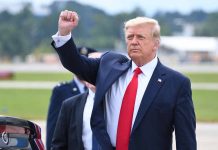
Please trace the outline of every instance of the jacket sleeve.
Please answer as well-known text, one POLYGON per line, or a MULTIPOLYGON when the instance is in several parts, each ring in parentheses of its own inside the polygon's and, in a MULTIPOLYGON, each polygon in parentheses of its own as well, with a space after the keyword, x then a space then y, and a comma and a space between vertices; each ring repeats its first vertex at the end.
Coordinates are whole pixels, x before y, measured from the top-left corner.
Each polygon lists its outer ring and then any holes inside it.
POLYGON ((48 111, 47 120, 47 125, 46 132, 47 130, 46 137, 46 145, 47 149, 50 149, 51 147, 52 138, 54 133, 55 127, 58 117, 59 112, 61 108, 61 105, 62 101, 60 101, 60 93, 61 93, 58 87, 55 87, 52 92, 52 96, 51 97, 48 111))
POLYGON ((68 70, 85 80, 94 85, 96 80, 98 69, 100 61, 100 57, 99 59, 88 58, 85 56, 80 55, 74 42, 72 38, 69 41, 62 46, 58 48, 55 47, 54 42, 54 41, 51 43, 53 47, 56 51, 59 56, 61 62, 64 67, 68 70))
POLYGON ((68 108, 70 107, 67 107, 67 103, 64 102, 61 108, 61 110, 59 114, 55 129, 53 138, 52 139, 51 150, 67 150, 68 142, 68 130, 69 122, 68 124, 69 118, 68 120, 69 116, 69 112, 68 114, 69 109, 68 108))
POLYGON ((177 150, 197 150, 196 133, 195 134, 196 126, 196 120, 195 116, 194 107, 192 99, 191 85, 189 79, 185 79, 182 85, 179 93, 175 110, 175 114, 174 118, 175 122, 175 126, 176 144, 177 150))

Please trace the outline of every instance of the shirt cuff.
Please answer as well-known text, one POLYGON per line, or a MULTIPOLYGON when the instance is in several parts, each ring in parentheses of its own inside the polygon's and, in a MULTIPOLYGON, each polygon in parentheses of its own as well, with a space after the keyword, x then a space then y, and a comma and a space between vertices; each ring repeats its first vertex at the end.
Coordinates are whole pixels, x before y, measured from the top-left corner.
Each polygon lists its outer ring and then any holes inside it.
POLYGON ((67 40, 68 42, 71 38, 71 33, 65 36, 60 36, 58 32, 52 36, 52 40, 53 39, 55 43, 55 47, 58 48, 62 46, 66 43, 67 43, 67 40))

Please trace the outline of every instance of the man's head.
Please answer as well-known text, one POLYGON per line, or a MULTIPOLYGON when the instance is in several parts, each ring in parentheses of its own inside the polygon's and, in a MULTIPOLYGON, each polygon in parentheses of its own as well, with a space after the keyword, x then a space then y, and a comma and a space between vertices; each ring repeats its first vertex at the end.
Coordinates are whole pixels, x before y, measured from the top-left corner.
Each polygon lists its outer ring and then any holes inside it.
MULTIPOLYGON (((101 52, 92 52, 94 53, 90 53, 88 56, 88 58, 100 58, 102 54, 101 52)), ((91 91, 95 93, 96 89, 97 88, 93 85, 85 81, 85 85, 90 89, 93 90, 91 91)))
POLYGON ((129 57, 135 62, 137 66, 141 66, 151 61, 155 56, 160 44, 160 27, 157 21, 154 19, 143 17, 137 17, 126 22, 124 28, 126 44, 127 44, 127 49, 129 57))

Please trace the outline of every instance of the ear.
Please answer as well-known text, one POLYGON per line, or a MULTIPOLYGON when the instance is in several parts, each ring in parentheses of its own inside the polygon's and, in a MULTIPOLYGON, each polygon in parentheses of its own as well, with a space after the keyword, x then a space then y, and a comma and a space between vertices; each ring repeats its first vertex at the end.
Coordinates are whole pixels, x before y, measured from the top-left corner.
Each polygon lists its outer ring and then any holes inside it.
POLYGON ((160 46, 160 40, 159 39, 155 39, 154 45, 154 49, 156 49, 157 50, 160 46))

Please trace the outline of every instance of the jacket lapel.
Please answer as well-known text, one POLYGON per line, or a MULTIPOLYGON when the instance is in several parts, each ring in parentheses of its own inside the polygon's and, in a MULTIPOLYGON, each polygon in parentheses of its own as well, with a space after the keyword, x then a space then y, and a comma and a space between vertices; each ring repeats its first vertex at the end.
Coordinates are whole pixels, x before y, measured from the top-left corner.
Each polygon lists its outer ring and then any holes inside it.
POLYGON ((103 100, 103 96, 105 96, 105 94, 112 85, 122 74, 126 72, 131 65, 131 61, 127 61, 129 62, 121 63, 122 64, 112 66, 112 69, 109 70, 111 71, 107 73, 100 77, 99 81, 104 81, 100 83, 99 83, 98 87, 102 88, 100 89, 96 89, 96 91, 100 91, 101 92, 96 92, 96 99, 103 100))
POLYGON ((158 60, 158 63, 149 82, 146 90, 144 94, 138 111, 133 127, 132 132, 137 128, 148 109, 151 105, 155 97, 158 93, 158 92, 164 83, 165 77, 165 72, 162 71, 163 66, 162 65, 158 60))

